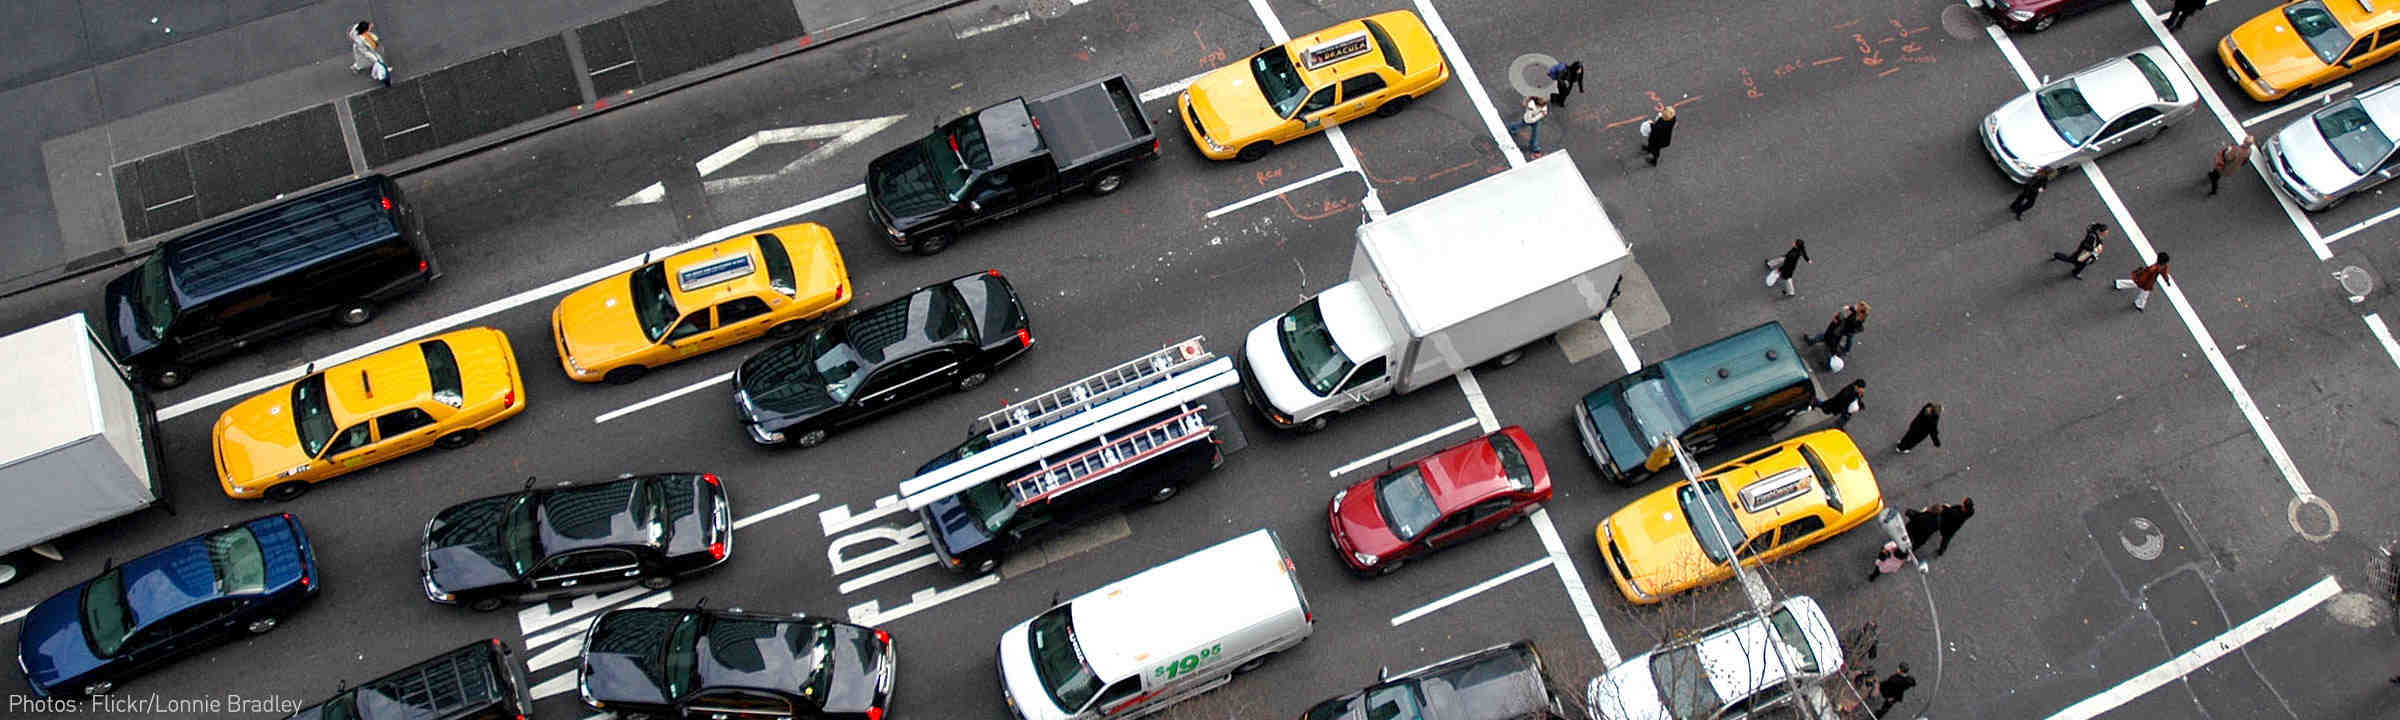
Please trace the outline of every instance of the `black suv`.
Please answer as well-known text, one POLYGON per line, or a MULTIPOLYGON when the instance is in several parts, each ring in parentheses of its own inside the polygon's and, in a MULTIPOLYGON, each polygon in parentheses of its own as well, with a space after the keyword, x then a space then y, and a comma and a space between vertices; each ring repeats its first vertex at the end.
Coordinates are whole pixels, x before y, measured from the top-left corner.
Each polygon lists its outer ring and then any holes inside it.
POLYGON ((1034 342, 1021 300, 999 270, 991 270, 916 289, 904 297, 873 306, 848 317, 822 322, 745 360, 734 375, 735 404, 751 439, 762 445, 790 444, 805 448, 821 445, 833 429, 865 421, 948 389, 971 390, 986 381, 991 373, 1029 348, 1034 342))
POLYGON ((593 485, 530 489, 471 501, 442 510, 426 525, 419 567, 428 599, 438 603, 466 605, 478 611, 495 610, 510 602, 605 591, 638 583, 653 589, 669 587, 677 577, 715 567, 730 557, 732 516, 721 479, 712 474, 675 473, 628 477, 593 485))
POLYGON ((287 720, 463 720, 505 717, 530 717, 533 704, 524 668, 512 648, 498 638, 475 642, 358 686, 287 716, 287 720))

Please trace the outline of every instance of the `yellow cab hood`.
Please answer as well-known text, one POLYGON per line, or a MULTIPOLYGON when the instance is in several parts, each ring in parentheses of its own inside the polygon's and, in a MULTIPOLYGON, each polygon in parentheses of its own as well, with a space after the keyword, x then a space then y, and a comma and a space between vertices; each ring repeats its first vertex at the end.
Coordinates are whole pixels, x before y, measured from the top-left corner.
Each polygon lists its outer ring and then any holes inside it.
POLYGON ((1688 587, 1714 574, 1724 572, 1726 568, 1713 562, 1704 554, 1676 497, 1678 485, 1655 492, 1623 508, 1609 518, 1610 527, 1636 584, 1648 594, 1662 595, 1688 587))
POLYGON ((2289 91, 2305 84, 2328 67, 2303 40, 2281 10, 2263 13, 2245 22, 2227 35, 2228 40, 2256 70, 2262 82, 2281 91, 2289 91))
MULTIPOLYGON (((1210 136, 1222 142, 1255 137, 1284 122, 1267 103, 1249 68, 1249 59, 1209 73, 1192 83, 1189 89, 1193 110, 1210 136)), ((1281 46, 1269 50, 1277 52, 1289 52, 1281 46)))
POLYGON ((214 429, 214 444, 221 472, 220 481, 243 485, 266 479, 311 460, 302 451, 293 412, 290 407, 291 387, 287 385, 246 399, 226 410, 220 417, 214 429))
POLYGON ((578 289, 561 299, 554 320, 568 353, 585 366, 600 366, 654 345, 643 333, 631 303, 630 272, 578 289))

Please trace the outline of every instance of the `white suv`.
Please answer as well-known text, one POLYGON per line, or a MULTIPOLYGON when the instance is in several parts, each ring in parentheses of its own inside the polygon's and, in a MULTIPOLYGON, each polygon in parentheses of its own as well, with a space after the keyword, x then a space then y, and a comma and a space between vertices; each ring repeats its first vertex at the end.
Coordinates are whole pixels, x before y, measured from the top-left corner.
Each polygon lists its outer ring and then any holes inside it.
POLYGON ((1798 595, 1774 607, 1764 618, 1745 614, 1629 659, 1590 682, 1587 693, 1592 713, 1607 720, 1714 720, 1751 717, 1759 711, 1792 702, 1791 688, 1815 685, 1839 673, 1844 659, 1832 626, 1814 599, 1798 595))

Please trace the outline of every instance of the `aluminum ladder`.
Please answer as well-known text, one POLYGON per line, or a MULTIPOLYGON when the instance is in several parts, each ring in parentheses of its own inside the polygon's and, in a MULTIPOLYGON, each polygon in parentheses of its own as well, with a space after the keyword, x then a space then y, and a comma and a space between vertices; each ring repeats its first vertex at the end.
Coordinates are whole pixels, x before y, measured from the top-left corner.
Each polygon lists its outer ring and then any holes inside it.
POLYGON ((1202 348, 1201 337, 1196 336, 1027 400, 1012 404, 976 419, 970 428, 970 435, 985 435, 988 442, 994 444, 1070 417, 1081 410, 1167 379, 1176 373, 1211 360, 1214 356, 1202 348))
POLYGON ((1137 430, 1114 440, 1103 439, 1100 447, 1056 463, 1043 461, 1040 469, 1011 481, 1009 487, 1017 504, 1023 505, 1104 475, 1130 462, 1144 458, 1155 452, 1206 437, 1212 428, 1203 415, 1204 406, 1186 404, 1185 410, 1172 418, 1137 430))

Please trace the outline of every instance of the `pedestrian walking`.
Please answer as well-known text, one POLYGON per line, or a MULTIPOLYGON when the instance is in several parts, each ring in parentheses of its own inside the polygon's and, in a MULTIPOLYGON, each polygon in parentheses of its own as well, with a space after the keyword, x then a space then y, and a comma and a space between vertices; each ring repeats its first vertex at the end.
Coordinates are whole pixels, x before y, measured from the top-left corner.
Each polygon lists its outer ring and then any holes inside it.
POLYGON ((1835 428, 1844 427, 1854 414, 1863 410, 1863 398, 1867 385, 1865 379, 1856 379, 1833 396, 1819 405, 1819 409, 1826 414, 1835 416, 1834 422, 1835 428))
POLYGON ((1785 297, 1797 297, 1796 286, 1793 278, 1800 262, 1805 261, 1813 264, 1813 258, 1809 256, 1804 241, 1796 238, 1790 247, 1781 256, 1771 256, 1766 259, 1765 266, 1769 270, 1764 284, 1771 288, 1779 282, 1783 285, 1785 297))
POLYGON ((2053 171, 2045 170, 2038 172, 2021 186, 2020 192, 2008 207, 2014 214, 2015 220, 2021 221, 2023 215, 2033 207, 2053 175, 2053 171))
POLYGON ((2163 23, 2169 31, 2179 31, 2184 22, 2205 8, 2209 0, 2174 0, 2172 9, 2163 23))
POLYGON ((1896 541, 1887 541, 1881 548, 1868 578, 1870 582, 1876 581, 1881 575, 1896 572, 1906 564, 1908 559, 1908 552, 1900 547, 1896 541))
POLYGON ((353 60, 351 66, 352 72, 364 72, 388 88, 390 84, 389 66, 385 60, 379 36, 373 32, 369 21, 359 21, 349 31, 353 60))
POLYGON ((1644 121, 1640 126, 1641 133, 1644 139, 1642 150, 1646 153, 1648 164, 1653 166, 1657 165, 1661 152, 1671 144, 1677 117, 1676 109, 1670 105, 1661 109, 1652 119, 1644 121))
POLYGON ((1549 101, 1539 96, 1527 96, 1523 105, 1524 109, 1521 115, 1521 121, 1507 124, 1507 128, 1513 141, 1518 130, 1529 130, 1531 134, 1525 149, 1537 155, 1541 152, 1539 145, 1539 126, 1548 114, 1549 101))
POLYGON ((2207 195, 2212 197, 2218 193, 2220 181, 2230 168, 2237 168, 2249 162, 2250 155, 2256 139, 2246 134, 2236 141, 2221 149, 2216 153, 2212 169, 2207 176, 2209 187, 2207 195))
POLYGON ((1953 536, 1974 514, 1974 505, 1971 497, 1962 500, 1960 504, 1945 507, 1939 517, 1939 533, 1941 541, 1936 550, 1937 558, 1943 555, 1953 536))
POLYGON ((2115 280, 2114 290, 2119 291, 2130 289, 2139 290, 2132 304, 2137 311, 2146 310, 2146 302, 2161 281, 2172 281, 2169 266, 2170 255, 2164 252, 2160 252, 2156 263, 2135 268, 2128 277, 2115 280))
POLYGON ((2051 259, 2072 264, 2073 268, 2071 276, 2079 279, 2085 268, 2099 257, 2104 250, 2105 238, 2110 229, 2105 223, 2094 223, 2087 227, 2085 235, 2072 254, 2054 252, 2051 259))
POLYGON ((1913 553, 1935 536, 1939 529, 1942 515, 1948 506, 1940 503, 1935 503, 1920 509, 1911 509, 1903 511, 1905 533, 1910 541, 1910 549, 1913 553))
POLYGON ((1942 406, 1938 403, 1926 403, 1912 421, 1895 447, 1900 454, 1907 454, 1922 441, 1930 439, 1937 448, 1943 445, 1938 431, 1942 406))
POLYGON ((1565 107, 1570 90, 1577 92, 1584 92, 1584 63, 1579 61, 1555 63, 1547 73, 1556 86, 1549 99, 1550 106, 1565 107))
POLYGON ((1874 712, 1878 716, 1882 716, 1903 699, 1905 693, 1916 685, 1916 681, 1911 677, 1907 663, 1899 663, 1897 671, 1880 682, 1878 690, 1883 704, 1874 712))
POLYGON ((1864 322, 1872 308, 1868 303, 1861 301, 1846 306, 1831 319, 1822 334, 1804 335, 1806 342, 1825 344, 1829 351, 1828 366, 1831 372, 1841 372, 1846 364, 1845 357, 1854 344, 1856 335, 1863 331, 1864 322))

